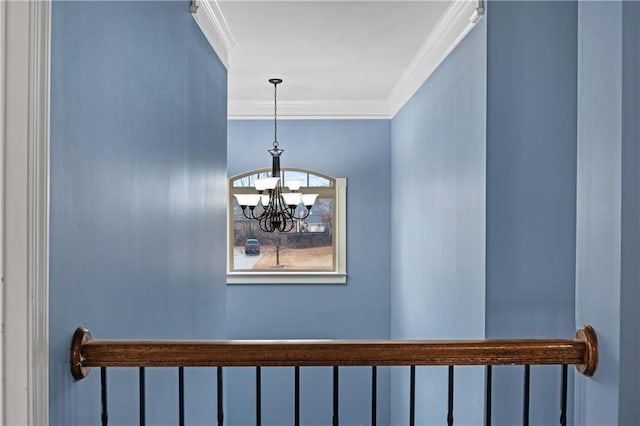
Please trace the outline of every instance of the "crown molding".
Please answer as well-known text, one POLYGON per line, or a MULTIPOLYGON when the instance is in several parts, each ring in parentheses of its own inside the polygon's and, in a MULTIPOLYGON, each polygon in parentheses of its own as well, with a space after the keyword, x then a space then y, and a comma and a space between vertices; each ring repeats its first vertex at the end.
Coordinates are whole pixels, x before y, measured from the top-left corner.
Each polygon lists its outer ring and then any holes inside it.
POLYGON ((392 116, 396 114, 429 77, 449 54, 460 42, 484 15, 484 2, 475 0, 454 0, 439 20, 411 62, 390 93, 388 100, 388 107, 392 116))
POLYGON ((229 59, 229 53, 232 47, 237 43, 228 21, 218 1, 216 0, 192 0, 191 5, 191 12, 193 17, 221 61, 228 70, 230 66, 229 59))
MULTIPOLYGON (((485 9, 483 0, 453 0, 436 24, 386 99, 298 101, 278 101, 279 117, 290 119, 391 119, 415 93, 451 52, 483 17, 485 9)), ((228 100, 228 119, 268 119, 273 117, 273 103, 270 101, 228 100)))
MULTIPOLYGON (((278 100, 278 117, 285 119, 390 119, 391 115, 386 100, 354 100, 282 101, 278 100)), ((273 119, 273 101, 239 101, 230 99, 228 103, 228 119, 273 119)))

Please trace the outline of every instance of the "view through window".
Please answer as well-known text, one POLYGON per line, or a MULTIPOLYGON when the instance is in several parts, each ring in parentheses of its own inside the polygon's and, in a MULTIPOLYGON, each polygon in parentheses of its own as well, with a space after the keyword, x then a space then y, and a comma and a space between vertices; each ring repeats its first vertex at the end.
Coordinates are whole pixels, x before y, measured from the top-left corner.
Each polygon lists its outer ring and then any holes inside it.
MULTIPOLYGON (((336 208, 338 203, 337 179, 310 170, 283 168, 280 176, 285 187, 293 179, 301 183, 298 192, 319 194, 307 218, 296 222, 292 230, 288 232, 262 232, 257 221, 245 217, 233 194, 255 193, 254 180, 270 176, 270 169, 256 170, 232 177, 229 181, 229 201, 230 205, 229 220, 229 272, 270 273, 277 272, 281 273, 312 272, 324 273, 339 272, 339 242, 338 233, 341 232, 338 222, 339 213, 336 208)), ((300 204, 296 211, 296 216, 304 215, 306 208, 300 204)), ((259 203, 254 214, 259 215, 262 211, 262 207, 259 203)))

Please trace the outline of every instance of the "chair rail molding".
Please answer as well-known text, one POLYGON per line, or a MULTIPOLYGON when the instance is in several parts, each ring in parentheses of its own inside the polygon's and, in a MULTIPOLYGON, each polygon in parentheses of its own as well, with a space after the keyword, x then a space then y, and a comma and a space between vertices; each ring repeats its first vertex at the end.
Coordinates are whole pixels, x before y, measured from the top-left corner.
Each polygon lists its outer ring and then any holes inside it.
POLYGON ((0 223, 1 291, 0 314, 3 322, 0 353, 2 357, 0 399, 0 417, 2 424, 41 425, 48 424, 48 260, 49 210, 49 152, 50 32, 51 4, 49 0, 31 0, 16 2, 0 2, 0 51, 0 136, 2 140, 0 154, 1 185, 0 202, 2 219, 0 223))
POLYGON ((229 52, 236 43, 236 40, 228 21, 218 1, 216 0, 192 0, 191 5, 191 12, 193 17, 226 69, 230 68, 229 57, 229 52))

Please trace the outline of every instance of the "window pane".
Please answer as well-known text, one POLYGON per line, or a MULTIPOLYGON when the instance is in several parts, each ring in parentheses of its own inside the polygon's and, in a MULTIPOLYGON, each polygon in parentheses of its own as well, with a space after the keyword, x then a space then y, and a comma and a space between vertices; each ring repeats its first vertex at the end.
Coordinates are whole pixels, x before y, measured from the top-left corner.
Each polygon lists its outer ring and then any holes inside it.
POLYGON ((285 170, 283 173, 285 183, 290 180, 297 180, 301 182, 301 187, 307 187, 308 185, 308 174, 304 172, 296 171, 292 171, 285 170))
POLYGON ((328 179, 315 175, 311 174, 309 174, 309 175, 309 186, 314 187, 333 187, 332 183, 333 182, 328 179))
MULTIPOLYGON (((329 198, 318 198, 312 211, 308 218, 298 222, 292 231, 287 233, 265 233, 260 230, 257 221, 244 218, 240 209, 234 200, 233 249, 233 270, 240 271, 326 271, 334 271, 334 251, 333 234, 334 212, 333 200, 329 198)), ((295 214, 300 215, 304 209, 300 207, 295 214)), ((255 214, 259 214, 262 208, 258 207, 255 214)))
POLYGON ((237 179, 233 181, 233 187, 253 187, 256 179, 270 177, 270 172, 263 172, 259 173, 250 175, 237 179))

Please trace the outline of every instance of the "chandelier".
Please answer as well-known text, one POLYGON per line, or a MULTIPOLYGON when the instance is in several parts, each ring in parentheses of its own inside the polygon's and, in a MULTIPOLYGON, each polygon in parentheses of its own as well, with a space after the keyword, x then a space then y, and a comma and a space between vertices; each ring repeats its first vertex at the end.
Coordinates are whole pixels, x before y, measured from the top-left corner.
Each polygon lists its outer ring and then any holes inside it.
POLYGON ((272 157, 272 168, 271 177, 257 179, 254 183, 256 194, 234 194, 244 216, 248 219, 257 220, 260 228, 263 232, 288 232, 294 229, 295 223, 305 219, 310 215, 312 207, 318 194, 312 194, 300 193, 301 182, 297 180, 290 180, 285 183, 289 193, 283 190, 280 165, 280 157, 284 150, 280 149, 277 137, 277 85, 282 83, 282 79, 273 78, 268 81, 274 86, 274 139, 272 149, 268 150, 272 157), (305 207, 298 213, 298 209, 301 205, 305 207), (261 209, 257 208, 260 203, 261 209))

